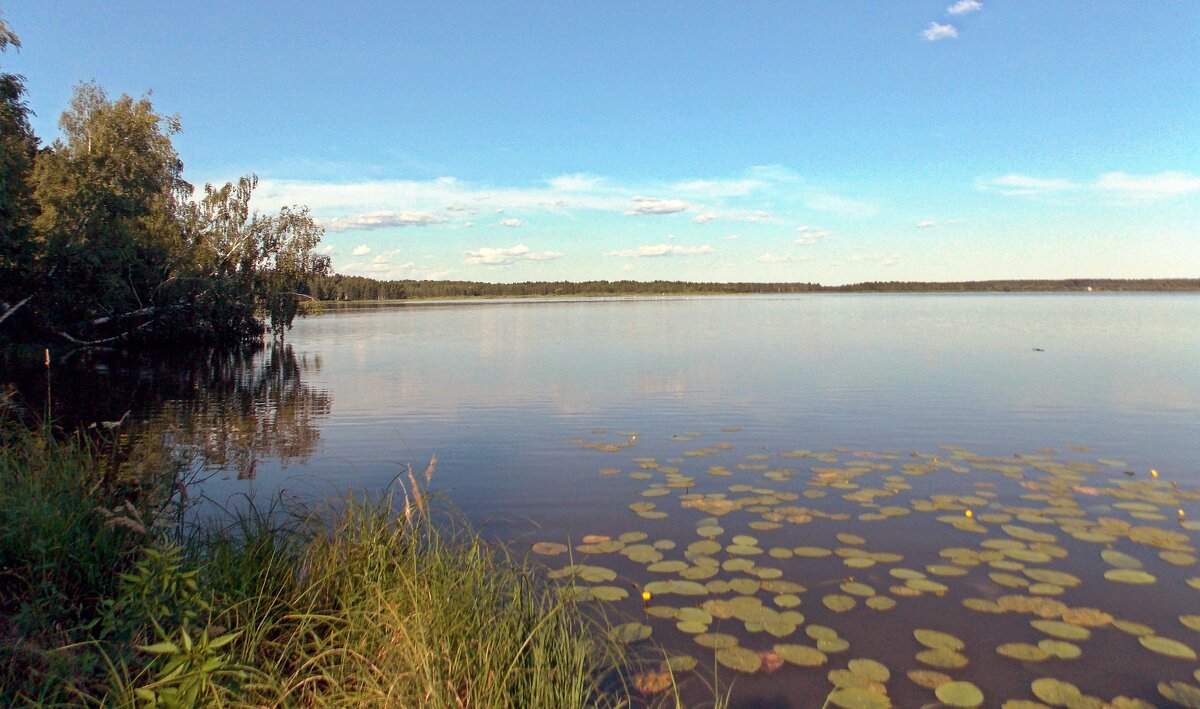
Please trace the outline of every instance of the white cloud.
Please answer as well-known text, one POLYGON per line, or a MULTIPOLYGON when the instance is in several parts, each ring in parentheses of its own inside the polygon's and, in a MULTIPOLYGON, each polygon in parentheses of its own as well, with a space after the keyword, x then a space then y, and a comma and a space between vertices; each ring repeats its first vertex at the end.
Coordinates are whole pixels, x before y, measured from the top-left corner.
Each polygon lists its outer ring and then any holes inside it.
POLYGON ((1070 180, 1058 178, 1039 178, 1015 173, 1011 173, 999 177, 978 179, 977 184, 983 189, 997 191, 1007 196, 1041 197, 1072 192, 1080 189, 1080 185, 1070 180))
POLYGON ((371 253, 372 249, 368 246, 364 245, 361 245, 354 248, 351 252, 352 256, 360 256, 365 255, 371 253))
POLYGON ((520 227, 524 224, 520 219, 512 218, 501 220, 500 224, 505 227, 515 228, 520 227))
POLYGON ((802 245, 810 245, 830 235, 830 231, 823 228, 806 225, 801 225, 795 230, 802 235, 795 239, 794 243, 802 245))
POLYGON ((1166 171, 1154 174, 1138 175, 1117 171, 1102 174, 1091 182, 1081 182, 1063 178, 1042 178, 1013 173, 997 177, 976 179, 977 188, 987 191, 995 191, 1006 196, 1023 197, 1048 201, 1061 200, 1067 196, 1088 197, 1120 206, 1137 206, 1200 193, 1200 175, 1179 171, 1166 171))
POLYGON ((747 179, 713 180, 695 180, 673 183, 668 188, 674 192, 684 192, 695 198, 706 199, 718 199, 726 197, 732 197, 743 196, 762 189, 769 184, 762 179, 753 178, 747 179))
POLYGON ((953 15, 962 15, 981 10, 984 5, 978 0, 958 0, 946 8, 947 13, 953 15))
POLYGON ((625 214, 630 215, 664 215, 682 212, 689 209, 690 205, 684 201, 641 196, 634 196, 631 200, 632 204, 625 214))
POLYGON ((551 179, 547 181, 551 188, 558 191, 569 192, 580 192, 593 191, 602 184, 603 179, 599 177, 580 173, 581 174, 564 175, 551 179))
POLYGON ((422 268, 412 261, 407 261, 400 263, 392 263, 402 253, 398 250, 391 250, 374 256, 368 261, 356 261, 339 265, 336 272, 348 275, 361 275, 383 280, 412 279, 435 280, 444 278, 455 272, 428 268, 422 268))
POLYGON ((892 266, 899 262, 899 256, 895 255, 875 254, 861 254, 854 254, 850 256, 850 261, 854 263, 877 263, 883 266, 892 266))
POLYGON ((630 263, 626 263, 621 266, 622 271, 630 271, 634 269, 634 265, 630 263))
POLYGON ((327 244, 318 249, 318 253, 329 255, 333 254, 335 251, 335 247, 331 244, 327 244))
POLYGON ((519 261, 547 261, 562 257, 563 253, 550 251, 540 252, 534 252, 522 243, 511 247, 482 247, 476 250, 467 252, 466 264, 495 266, 510 265, 519 261))
POLYGON ((937 223, 935 221, 926 219, 918 222, 915 226, 920 229, 936 227, 937 223))
POLYGON ((707 245, 696 247, 690 247, 679 245, 660 244, 656 245, 639 246, 635 248, 610 252, 605 255, 623 258, 640 257, 658 257, 670 255, 702 255, 712 253, 713 249, 707 245))
POLYGON ((730 234, 725 237, 725 240, 737 240, 741 238, 740 235, 736 234, 730 234))
POLYGON ((330 219, 321 223, 327 231, 338 232, 357 230, 366 230, 396 227, 425 226, 442 223, 448 220, 435 214, 424 212, 396 211, 377 211, 348 217, 330 219))
POLYGON ((830 194, 819 194, 808 199, 806 205, 812 209, 850 217, 868 217, 876 214, 878 210, 874 205, 861 201, 830 194))
POLYGON ((1169 171, 1150 175, 1134 175, 1123 172, 1110 172, 1101 175, 1094 184, 1096 189, 1136 201, 1155 201, 1200 192, 1200 176, 1178 171, 1169 171))
POLYGON ((469 221, 479 224, 483 215, 501 214, 528 222, 533 214, 571 215, 586 212, 638 215, 666 215, 688 211, 698 224, 716 220, 783 224, 785 220, 765 210, 768 206, 786 215, 798 208, 813 208, 853 216, 874 214, 874 206, 828 193, 795 171, 778 165, 751 167, 735 177, 705 178, 667 182, 644 181, 619 183, 604 177, 585 174, 567 174, 531 185, 503 186, 464 182, 451 177, 422 180, 382 180, 351 183, 270 179, 261 180, 254 197, 254 207, 268 212, 291 204, 305 204, 330 231, 447 224, 463 229, 469 221))
POLYGON ((782 255, 780 256, 774 255, 768 252, 761 255, 755 259, 759 262, 764 263, 779 263, 792 261, 792 257, 787 255, 782 255))
POLYGON ((932 42, 947 39, 957 38, 958 34, 957 28, 953 25, 949 24, 942 24, 935 22, 930 22, 929 26, 921 33, 925 40, 932 42))

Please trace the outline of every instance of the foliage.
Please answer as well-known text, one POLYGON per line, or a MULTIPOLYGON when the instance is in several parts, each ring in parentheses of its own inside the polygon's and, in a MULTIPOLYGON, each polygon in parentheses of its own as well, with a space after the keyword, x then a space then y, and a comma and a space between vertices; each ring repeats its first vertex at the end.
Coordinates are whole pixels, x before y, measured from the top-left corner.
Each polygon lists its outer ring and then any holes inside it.
MULTIPOLYGON (((274 215, 260 215, 248 206, 258 179, 251 175, 221 187, 205 186, 204 195, 195 202, 171 138, 181 130, 179 117, 158 115, 148 96, 111 99, 94 83, 80 84, 60 122, 62 136, 40 152, 28 121, 21 78, 0 73, 0 277, 0 336, 21 333, 34 339, 54 339, 82 347, 124 342, 159 344, 244 341, 260 337, 267 322, 273 335, 280 338, 296 316, 304 278, 328 272, 329 259, 314 252, 323 232, 304 207, 289 207, 274 215)), ((19 43, 6 25, 0 25, 0 49, 19 43)))
POLYGON ((512 297, 634 295, 693 295, 852 292, 1034 292, 1103 291, 1200 291, 1200 279, 1146 279, 1136 280, 1114 279, 1026 280, 958 282, 868 282, 834 287, 812 283, 645 281, 570 281, 498 283, 463 281, 380 281, 368 278, 338 275, 313 275, 306 280, 305 287, 308 294, 320 301, 386 300, 412 298, 512 297))
POLYGON ((78 675, 93 674, 101 665, 97 654, 54 650, 79 638, 77 628, 94 628, 99 620, 97 612, 117 590, 121 577, 141 547, 153 537, 153 523, 171 500, 177 468, 158 460, 150 472, 113 453, 112 448, 93 435, 56 436, 46 425, 30 427, 11 418, 13 407, 6 398, 0 399, 0 705, 14 705, 20 688, 30 689, 28 696, 62 701, 78 675))
MULTIPOLYGON (((0 72, 0 302, 20 300, 15 296, 29 283, 24 273, 29 245, 29 225, 34 211, 28 184, 37 149, 37 142, 29 121, 30 110, 24 100, 24 79, 18 75, 0 72)), ((20 48, 20 40, 0 18, 0 53, 10 46, 20 48)), ((5 309, 0 306, 0 315, 5 309)))
POLYGON ((246 506, 210 515, 202 525, 185 527, 160 512, 180 483, 174 474, 144 476, 141 488, 113 484, 114 458, 102 446, 74 436, 61 443, 47 430, 4 422, 5 445, 0 450, 0 512, 5 608, 0 620, 0 705, 175 706, 418 706, 533 707, 628 706, 631 690, 622 680, 628 659, 578 607, 539 586, 534 572, 431 505, 428 490, 433 464, 422 477, 408 470, 391 494, 375 498, 346 497, 317 509, 246 506), (59 602, 72 609, 70 614, 44 612, 59 602), (40 573, 49 583, 25 584, 20 580, 40 573), (22 552, 21 537, 44 540, 22 552), (42 521, 31 531, 14 525, 42 521))

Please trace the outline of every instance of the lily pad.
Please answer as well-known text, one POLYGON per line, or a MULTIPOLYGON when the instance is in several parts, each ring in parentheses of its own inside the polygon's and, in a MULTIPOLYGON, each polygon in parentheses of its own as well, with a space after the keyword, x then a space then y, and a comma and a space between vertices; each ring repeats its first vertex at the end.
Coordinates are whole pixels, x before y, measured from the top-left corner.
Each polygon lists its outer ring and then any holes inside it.
POLYGON ((1036 679, 1031 684, 1031 690, 1038 699, 1052 706, 1067 706, 1072 702, 1082 699, 1082 692, 1073 684, 1049 677, 1036 679))
POLYGON ((1197 660, 1197 654, 1193 649, 1184 643, 1161 636, 1154 635, 1152 636, 1142 636, 1138 638, 1140 644, 1147 649, 1158 654, 1174 658, 1189 660, 1197 660))
POLYGON ((573 567, 575 575, 581 580, 588 583, 602 583, 614 580, 616 577, 616 572, 610 569, 604 567, 588 565, 578 565, 573 567))
POLYGON ((984 700, 984 694, 976 685, 965 681, 952 681, 939 685, 935 690, 935 694, 940 701, 948 706, 955 707, 971 708, 981 706, 984 700))
POLYGON ((778 607, 785 608, 792 608, 801 605, 801 600, 798 596, 791 594, 781 594, 774 597, 774 602, 778 607))
POLYGON ((1111 566, 1121 569, 1139 569, 1143 568, 1143 563, 1135 557, 1116 550, 1106 549, 1100 552, 1102 559, 1111 566))
POLYGON ((997 653, 1003 656, 1022 661, 1037 662, 1046 660, 1051 656, 1047 652, 1036 645, 1016 642, 1018 643, 1006 643, 1001 645, 996 648, 997 653))
POLYGON ((930 670, 910 670, 906 674, 911 681, 920 686, 929 689, 935 689, 941 685, 952 681, 952 677, 943 673, 930 670))
POLYGON ((677 573, 689 567, 686 562, 675 560, 661 561, 648 565, 646 570, 655 573, 677 573))
POLYGON ((882 694, 871 689, 853 687, 837 688, 829 695, 827 701, 832 705, 846 709, 889 709, 893 706, 886 694, 882 694))
POLYGON ((591 595, 595 600, 612 602, 621 600, 626 598, 630 595, 625 588, 614 586, 594 586, 589 589, 591 595))
POLYGON ((859 658, 848 661, 847 668, 852 673, 880 683, 886 683, 890 678, 891 674, 888 668, 880 662, 874 660, 862 658, 859 658))
POLYGON ((663 558, 663 554, 651 545, 643 544, 634 544, 621 550, 621 554, 635 563, 646 564, 654 563, 659 561, 663 558))
POLYGON ((1147 625, 1124 619, 1116 619, 1111 623, 1116 629, 1136 637, 1158 634, 1155 629, 1147 625))
POLYGON ((1062 612, 1062 620, 1067 623, 1087 627, 1102 627, 1108 625, 1113 621, 1113 617, 1109 614, 1094 608, 1069 608, 1062 612))
POLYGON ((950 649, 929 649, 918 653, 915 657, 920 662, 935 667, 943 669, 956 669, 964 667, 968 664, 968 659, 963 655, 950 649))
POLYGON ((657 581, 649 583, 644 586, 645 590, 655 595, 672 593, 682 595, 708 595, 709 591, 705 586, 694 581, 684 580, 668 580, 666 581, 657 581))
POLYGON ((624 644, 630 644, 647 639, 652 635, 652 630, 649 626, 636 622, 631 622, 614 626, 609 632, 609 636, 613 641, 624 644))
POLYGON ((720 649, 737 646, 737 638, 731 635, 720 633, 703 633, 693 637, 694 641, 701 646, 714 649, 720 649))
POLYGON ((740 672, 751 674, 758 671, 762 665, 762 658, 754 651, 737 646, 730 646, 716 650, 716 661, 722 665, 740 672))
POLYGON ((1081 656, 1082 651, 1079 646, 1069 642, 1059 640, 1043 639, 1036 646, 1051 656, 1059 659, 1070 660, 1076 659, 1081 656))
POLYGON ((1040 582, 1065 587, 1073 587, 1079 585, 1082 581, 1077 577, 1069 573, 1048 569, 1024 569, 1025 575, 1034 580, 1040 582))
POLYGON ((673 673, 688 672, 692 670, 697 666, 698 662, 695 657, 688 655, 676 655, 665 658, 660 665, 661 670, 673 673))
POLYGON ((1108 570, 1104 573, 1104 577, 1110 581, 1134 585, 1148 585, 1156 583, 1157 579, 1154 575, 1141 570, 1117 568, 1108 570))
POLYGON ((928 579, 909 579, 905 581, 905 586, 921 592, 943 593, 949 590, 947 585, 928 579))
POLYGON ((691 635, 696 635, 707 632, 709 625, 703 622, 692 620, 683 620, 676 624, 677 629, 684 633, 691 635))
POLYGON ((956 651, 961 650, 965 647, 965 643, 957 637, 944 632, 926 629, 917 629, 912 632, 916 640, 927 648, 938 650, 947 650, 956 651))
POLYGON ((843 613, 851 610, 856 606, 857 602, 853 597, 839 594, 829 594, 822 599, 822 603, 829 609, 837 613, 843 613))
POLYGON ((845 593, 855 596, 866 597, 870 597, 877 594, 874 588, 866 584, 858 582, 845 582, 840 585, 841 590, 845 593))
POLYGON ((890 597, 877 595, 866 599, 865 603, 868 607, 878 611, 886 611, 895 607, 896 601, 890 597))
POLYGON ((828 656, 815 648, 803 645, 787 644, 778 644, 772 649, 787 662, 803 667, 818 667, 824 665, 828 660, 828 656))
POLYGON ((932 574, 945 577, 955 577, 967 575, 969 570, 960 566, 943 564, 929 565, 926 570, 932 574))
POLYGON ((1160 682, 1157 687, 1160 694, 1169 700, 1189 709, 1200 709, 1200 688, 1180 681, 1171 681, 1169 682, 1160 682))

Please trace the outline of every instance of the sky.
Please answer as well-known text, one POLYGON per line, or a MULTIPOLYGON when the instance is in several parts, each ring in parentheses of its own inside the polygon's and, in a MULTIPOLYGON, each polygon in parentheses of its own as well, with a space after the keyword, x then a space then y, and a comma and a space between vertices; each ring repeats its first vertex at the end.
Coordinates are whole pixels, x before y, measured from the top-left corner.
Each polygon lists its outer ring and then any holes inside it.
POLYGON ((112 96, 151 94, 156 110, 183 119, 174 143, 197 190, 253 172, 261 179, 253 204, 263 212, 302 203, 327 230, 322 243, 337 272, 381 278, 446 278, 501 282, 599 279, 821 282, 1102 277, 1200 277, 1200 5, 1187 0, 1117 1, 916 0, 859 2, 406 2, 402 3, 210 2, 194 3, 7 0, 0 9, 24 46, 0 57, 0 69, 25 75, 36 132, 49 144, 75 84, 93 79, 112 96))

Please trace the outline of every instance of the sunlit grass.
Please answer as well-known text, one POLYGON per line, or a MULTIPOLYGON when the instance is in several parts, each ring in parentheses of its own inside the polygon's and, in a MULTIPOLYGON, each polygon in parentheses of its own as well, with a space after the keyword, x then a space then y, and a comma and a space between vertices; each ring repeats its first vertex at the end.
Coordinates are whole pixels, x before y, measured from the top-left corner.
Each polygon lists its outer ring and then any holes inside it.
MULTIPOLYGON (((645 705, 632 681, 638 671, 630 650, 610 639, 602 617, 586 614, 524 563, 484 540, 451 515, 434 509, 411 470, 385 495, 343 497, 310 509, 276 503, 264 509, 248 503, 189 528, 163 523, 171 505, 180 503, 175 473, 139 485, 115 480, 110 456, 83 437, 59 441, 47 432, 6 425, 0 459, 0 509, 4 615, 0 635, 2 705, 109 706, 273 706, 569 707, 645 705)), ((675 676, 660 703, 675 703, 675 676)))

